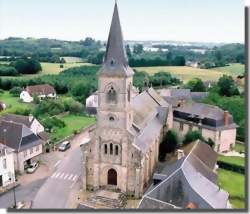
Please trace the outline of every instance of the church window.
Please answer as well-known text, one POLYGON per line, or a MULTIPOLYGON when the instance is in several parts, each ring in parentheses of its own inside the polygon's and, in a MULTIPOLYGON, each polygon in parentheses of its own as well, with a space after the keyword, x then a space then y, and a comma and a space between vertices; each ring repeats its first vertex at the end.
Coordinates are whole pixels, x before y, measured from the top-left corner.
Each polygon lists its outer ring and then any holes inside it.
POLYGON ((115 155, 118 155, 119 149, 118 145, 116 145, 115 148, 115 155))
POLYGON ((117 96, 116 92, 113 87, 112 85, 108 92, 108 101, 111 102, 115 103, 116 102, 116 98, 117 96))
POLYGON ((133 160, 133 152, 131 156, 132 158, 133 160))
POLYGON ((131 91, 129 86, 128 91, 128 102, 130 102, 131 96, 131 91))
POLYGON ((110 116, 109 119, 110 121, 114 121, 115 120, 113 116, 110 116))
POLYGON ((107 144, 105 144, 104 147, 104 153, 107 154, 107 144))
POLYGON ((115 62, 115 60, 113 59, 111 59, 110 64, 112 66, 114 66, 115 62))
POLYGON ((113 152, 113 144, 111 142, 110 147, 110 153, 112 156, 113 152))

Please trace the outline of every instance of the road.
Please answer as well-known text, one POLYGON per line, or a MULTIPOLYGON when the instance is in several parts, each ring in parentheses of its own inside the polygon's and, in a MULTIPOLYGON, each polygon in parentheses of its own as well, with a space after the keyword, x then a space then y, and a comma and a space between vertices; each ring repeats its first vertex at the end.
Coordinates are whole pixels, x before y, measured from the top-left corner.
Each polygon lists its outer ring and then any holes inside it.
MULTIPOLYGON (((27 185, 23 185, 16 187, 15 192, 16 190, 16 198, 17 202, 20 201, 31 201, 35 196, 40 188, 44 183, 46 180, 46 178, 44 178, 35 181, 27 185)), ((0 197, 0 208, 7 208, 13 205, 14 203, 14 197, 13 192, 11 189, 10 191, 6 193, 0 197)))
POLYGON ((72 144, 76 148, 71 148, 71 152, 57 164, 55 172, 50 176, 42 186, 33 200, 33 204, 32 208, 49 208, 53 209, 60 208, 67 208, 67 202, 72 191, 77 182, 80 181, 81 175, 81 153, 79 145, 84 141, 88 139, 88 135, 86 134, 77 137, 72 144))

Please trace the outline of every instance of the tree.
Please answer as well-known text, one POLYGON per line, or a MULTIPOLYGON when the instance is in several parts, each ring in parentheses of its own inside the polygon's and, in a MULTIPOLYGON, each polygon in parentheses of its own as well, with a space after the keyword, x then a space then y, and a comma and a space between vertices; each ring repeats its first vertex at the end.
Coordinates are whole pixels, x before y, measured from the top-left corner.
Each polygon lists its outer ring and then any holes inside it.
POLYGON ((20 87, 13 87, 9 92, 11 95, 15 97, 19 97, 21 92, 22 92, 22 88, 20 87))
POLYGON ((22 58, 24 59, 19 59, 16 61, 10 64, 11 66, 15 67, 18 72, 22 74, 35 74, 42 70, 41 64, 36 60, 32 58, 22 58))
POLYGON ((240 94, 236 84, 235 83, 232 77, 231 76, 223 75, 219 80, 217 84, 218 88, 218 91, 221 96, 225 96, 229 97, 231 96, 238 95, 240 94))
POLYGON ((95 40, 94 39, 90 37, 86 37, 84 41, 81 41, 81 43, 85 46, 92 46, 95 42, 95 40))
POLYGON ((185 86, 193 92, 205 92, 206 90, 206 88, 201 79, 197 78, 195 78, 193 79, 188 81, 187 85, 185 86))
POLYGON ((143 45, 141 44, 135 44, 133 47, 133 53, 137 55, 139 55, 143 53, 143 45))
POLYGON ((185 66, 186 62, 184 56, 176 56, 173 61, 173 65, 176 66, 185 66))
POLYGON ((171 153, 175 151, 179 142, 179 140, 177 134, 174 130, 169 130, 164 137, 163 140, 160 145, 159 150, 159 159, 160 161, 164 161, 166 154, 167 153, 171 153))
POLYGON ((196 131, 188 131, 184 138, 183 143, 183 145, 186 145, 195 141, 199 139, 202 140, 203 140, 203 139, 202 135, 200 131, 194 130, 196 131))

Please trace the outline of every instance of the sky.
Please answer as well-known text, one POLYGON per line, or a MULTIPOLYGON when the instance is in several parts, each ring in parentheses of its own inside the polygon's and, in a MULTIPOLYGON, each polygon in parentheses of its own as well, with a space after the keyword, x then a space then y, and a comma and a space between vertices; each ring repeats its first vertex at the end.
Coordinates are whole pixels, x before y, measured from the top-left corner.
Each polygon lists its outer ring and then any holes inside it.
MULTIPOLYGON (((179 41, 202 42, 222 42, 227 43, 244 41, 244 0, 117 0, 118 4, 123 33, 125 40, 166 40, 179 41)), ((18 37, 51 38, 76 41, 89 37, 104 41, 107 40, 109 30, 114 6, 114 0, 11 0, 0 0, 0 39, 11 37, 18 37)))

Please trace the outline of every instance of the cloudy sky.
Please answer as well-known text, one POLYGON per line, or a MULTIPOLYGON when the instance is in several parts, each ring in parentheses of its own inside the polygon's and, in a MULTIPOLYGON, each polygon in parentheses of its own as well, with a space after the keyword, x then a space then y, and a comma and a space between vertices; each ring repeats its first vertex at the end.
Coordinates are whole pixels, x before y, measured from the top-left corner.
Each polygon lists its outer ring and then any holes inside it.
MULTIPOLYGON (((118 4, 124 37, 127 40, 166 40, 185 41, 208 42, 244 42, 244 0, 118 0, 118 4)), ((114 0, 12 0, 0 0, 0 39, 11 37, 31 37, 40 38, 44 37, 68 40, 79 40, 89 36, 102 40, 106 40, 108 33, 114 5, 114 0)))

